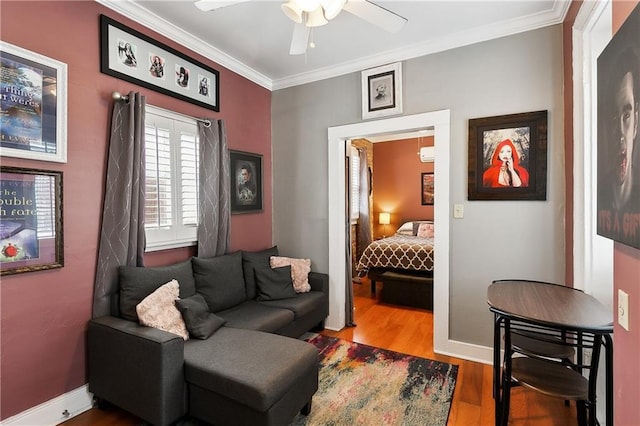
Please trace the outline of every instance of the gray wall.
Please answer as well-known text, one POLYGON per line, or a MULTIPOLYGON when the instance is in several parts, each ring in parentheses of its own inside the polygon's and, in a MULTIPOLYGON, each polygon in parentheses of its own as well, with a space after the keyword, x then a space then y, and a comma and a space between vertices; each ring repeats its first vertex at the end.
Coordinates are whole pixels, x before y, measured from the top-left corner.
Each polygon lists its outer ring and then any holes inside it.
MULTIPOLYGON (((564 276, 564 185, 562 38, 561 26, 550 27, 409 60, 403 62, 403 94, 405 115, 445 109, 451 109, 450 202, 464 205, 464 219, 450 219, 450 339, 491 347, 492 321, 486 302, 486 288, 494 278, 526 278, 563 283, 564 276), (467 185, 468 119, 533 111, 548 110, 547 201, 467 201, 467 185)), ((277 91, 272 96, 273 195, 274 241, 286 255, 311 258, 313 270, 328 272, 328 190, 328 159, 327 128, 361 121, 360 72, 277 91)))

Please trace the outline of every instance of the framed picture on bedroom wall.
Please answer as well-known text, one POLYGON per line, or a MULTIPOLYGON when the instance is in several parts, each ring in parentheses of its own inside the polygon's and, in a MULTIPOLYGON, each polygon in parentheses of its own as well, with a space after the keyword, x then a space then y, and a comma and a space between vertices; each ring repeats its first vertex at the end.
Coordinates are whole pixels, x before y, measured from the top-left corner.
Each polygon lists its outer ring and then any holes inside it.
POLYGON ((434 205, 434 173, 421 173, 421 195, 422 205, 434 205))
POLYGON ((475 119, 469 119, 468 178, 468 200, 546 200, 547 158, 547 110, 475 119))
POLYGON ((230 151, 231 191, 231 214, 261 212, 263 208, 262 163, 262 155, 238 151, 230 151))

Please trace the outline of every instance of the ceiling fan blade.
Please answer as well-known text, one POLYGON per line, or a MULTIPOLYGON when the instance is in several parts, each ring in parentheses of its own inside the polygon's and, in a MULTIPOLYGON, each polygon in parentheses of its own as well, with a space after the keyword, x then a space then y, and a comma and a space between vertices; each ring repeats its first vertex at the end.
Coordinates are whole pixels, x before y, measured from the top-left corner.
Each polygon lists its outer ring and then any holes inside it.
POLYGON ((198 0, 193 4, 199 9, 203 11, 209 11, 236 4, 244 2, 251 1, 252 0, 198 0))
POLYGON ((365 0, 348 0, 344 6, 344 10, 348 11, 358 17, 384 29, 385 30, 391 33, 395 33, 399 32, 407 21, 407 19, 393 12, 378 5, 365 0))
POLYGON ((290 55, 298 55, 306 53, 309 37, 310 31, 310 27, 305 26, 303 23, 296 23, 294 27, 290 48, 290 55))

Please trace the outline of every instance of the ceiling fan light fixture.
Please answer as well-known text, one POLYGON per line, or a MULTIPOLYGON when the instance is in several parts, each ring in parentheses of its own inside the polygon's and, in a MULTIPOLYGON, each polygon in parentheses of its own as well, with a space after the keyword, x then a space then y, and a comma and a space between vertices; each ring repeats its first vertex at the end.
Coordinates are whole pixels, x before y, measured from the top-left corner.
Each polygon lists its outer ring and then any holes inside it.
POLYGON ((318 6, 315 10, 311 12, 307 12, 307 18, 305 24, 306 26, 311 28, 326 25, 328 22, 324 15, 322 7, 318 6))
POLYGON ((296 23, 302 23, 303 12, 296 1, 291 0, 281 5, 282 10, 287 17, 296 23))
POLYGON ((302 11, 309 12, 309 13, 315 11, 320 5, 320 4, 319 0, 289 0, 289 2, 295 2, 302 11))
POLYGON ((330 20, 334 18, 339 14, 347 0, 320 0, 320 4, 324 11, 324 15, 327 20, 330 20))

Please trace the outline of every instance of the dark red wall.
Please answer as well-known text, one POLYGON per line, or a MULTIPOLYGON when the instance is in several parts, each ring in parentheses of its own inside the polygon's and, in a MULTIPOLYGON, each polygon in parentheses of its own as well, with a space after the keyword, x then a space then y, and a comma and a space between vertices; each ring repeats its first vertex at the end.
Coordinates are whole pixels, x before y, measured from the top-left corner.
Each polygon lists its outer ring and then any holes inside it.
POLYGON ((378 224, 378 216, 380 212, 391 212, 391 224, 386 226, 387 236, 394 232, 401 225, 403 220, 412 219, 433 219, 434 211, 434 206, 422 206, 421 201, 421 173, 434 172, 434 163, 422 163, 418 154, 419 147, 434 146, 434 137, 428 137, 373 143, 373 209, 374 237, 381 237, 385 227, 378 224))
MULTIPOLYGON (((3 0, 0 4, 0 38, 4 41, 68 64, 68 162, 64 164, 2 157, 2 165, 63 171, 65 267, 56 270, 26 273, 1 277, 1 383, 0 419, 4 419, 79 387, 86 382, 85 338, 86 322, 90 319, 106 164, 112 91, 140 90, 146 95, 147 103, 192 116, 220 118, 226 120, 229 148, 263 154, 264 209, 263 213, 232 216, 231 250, 264 248, 272 243, 271 132, 271 95, 269 91, 92 1, 63 1, 41 2, 3 0), (101 12, 220 71, 220 113, 214 112, 100 73, 99 18, 101 12)), ((194 250, 182 249, 149 254, 146 258, 147 265, 165 264, 190 257, 194 250)))
MULTIPOLYGON (((622 426, 636 426, 640 420, 640 407, 638 403, 640 392, 640 322, 637 317, 640 312, 640 250, 615 242, 614 247, 614 345, 614 424, 622 426), (618 290, 622 290, 629 295, 629 332, 617 324, 617 310, 618 290)), ((612 12, 613 16, 613 33, 615 34, 627 17, 638 3, 638 1, 614 0, 612 12)))

